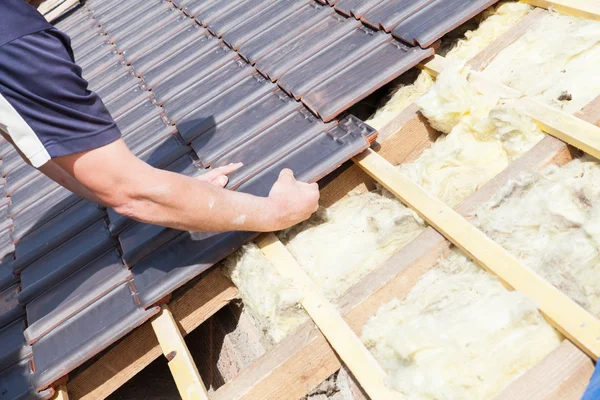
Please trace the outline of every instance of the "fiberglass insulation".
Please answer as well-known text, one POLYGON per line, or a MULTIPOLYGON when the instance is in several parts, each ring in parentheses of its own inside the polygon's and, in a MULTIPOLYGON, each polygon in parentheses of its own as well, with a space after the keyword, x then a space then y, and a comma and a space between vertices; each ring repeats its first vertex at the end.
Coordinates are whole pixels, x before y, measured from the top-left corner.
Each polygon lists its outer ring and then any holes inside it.
MULTIPOLYGON (((445 56, 448 60, 459 61, 466 61, 470 59, 507 31, 532 10, 531 6, 518 2, 502 2, 487 9, 482 15, 482 21, 475 30, 466 31, 464 37, 451 43, 452 48, 445 56)), ((393 93, 383 106, 366 122, 377 129, 381 129, 406 107, 427 92, 432 86, 434 81, 428 73, 421 72, 413 83, 408 85, 400 84, 393 89, 393 93)))
MULTIPOLYGON (((388 194, 371 192, 348 196, 328 209, 322 208, 309 220, 279 234, 281 240, 303 268, 329 299, 335 299, 415 237, 424 229, 423 221, 412 211, 388 194)), ((259 326, 274 344, 279 341, 307 318, 296 302, 300 299, 291 284, 282 280, 272 266, 256 246, 248 245, 225 261, 226 269, 239 290, 242 298, 259 326)))
POLYGON ((483 72, 484 76, 501 82, 529 96, 570 113, 576 112, 594 99, 600 92, 600 77, 598 67, 600 63, 600 22, 552 13, 548 13, 519 39, 500 53, 483 72))
POLYGON ((417 101, 422 113, 434 128, 446 134, 442 136, 414 162, 399 167, 402 172, 425 189, 438 197, 450 206, 455 206, 508 166, 511 161, 517 158, 543 138, 543 134, 537 125, 529 118, 512 109, 499 105, 499 97, 483 95, 474 90, 467 80, 467 70, 456 64, 452 64, 438 76, 433 88, 417 101))
POLYGON ((561 338, 543 318, 533 303, 519 293, 507 290, 495 277, 481 269, 456 249, 451 255, 423 275, 404 300, 396 299, 382 307, 363 327, 362 339, 387 373, 390 386, 402 393, 406 399, 428 399, 477 400, 494 398, 501 390, 558 346, 561 338))
POLYGON ((478 210, 476 224, 490 237, 516 256, 527 266, 533 269, 578 303, 595 315, 600 315, 600 166, 596 160, 585 158, 573 161, 562 168, 553 166, 538 174, 528 174, 508 183, 495 197, 492 201, 478 210))

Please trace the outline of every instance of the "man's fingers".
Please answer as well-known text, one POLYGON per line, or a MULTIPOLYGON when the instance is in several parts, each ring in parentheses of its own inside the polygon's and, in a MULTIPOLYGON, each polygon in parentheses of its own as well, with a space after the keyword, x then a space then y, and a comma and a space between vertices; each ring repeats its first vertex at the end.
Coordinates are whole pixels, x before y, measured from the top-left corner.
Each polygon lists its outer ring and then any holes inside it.
POLYGON ((228 175, 237 170, 243 166, 243 163, 231 163, 231 164, 216 168, 212 171, 217 171, 221 174, 226 175, 228 175))
POLYGON ((202 175, 206 181, 211 181, 217 178, 222 175, 228 175, 232 173, 244 165, 241 163, 233 163, 228 165, 223 166, 213 169, 206 173, 202 175))

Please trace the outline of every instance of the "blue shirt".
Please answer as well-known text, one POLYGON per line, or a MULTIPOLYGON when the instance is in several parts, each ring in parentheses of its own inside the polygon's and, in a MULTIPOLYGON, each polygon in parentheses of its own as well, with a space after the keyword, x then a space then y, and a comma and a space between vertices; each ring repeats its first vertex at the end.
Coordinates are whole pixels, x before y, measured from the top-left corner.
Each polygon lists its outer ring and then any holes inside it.
POLYGON ((34 167, 39 167, 52 158, 87 151, 106 145, 120 138, 120 131, 99 97, 87 89, 88 83, 82 76, 81 68, 75 63, 69 37, 49 24, 40 13, 24 0, 1 0, 0 7, 0 128, 29 160, 34 167))

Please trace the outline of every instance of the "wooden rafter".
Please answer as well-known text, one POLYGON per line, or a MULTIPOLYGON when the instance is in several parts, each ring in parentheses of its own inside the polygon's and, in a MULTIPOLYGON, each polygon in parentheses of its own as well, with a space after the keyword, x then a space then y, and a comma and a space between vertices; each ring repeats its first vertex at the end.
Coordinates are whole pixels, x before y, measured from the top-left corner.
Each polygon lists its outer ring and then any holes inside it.
POLYGON ((159 314, 152 319, 151 323, 158 340, 163 353, 167 359, 169 368, 173 376, 180 395, 183 400, 208 400, 208 394, 194 361, 184 340, 180 330, 168 306, 163 305, 159 314))
POLYGON ((561 13, 583 18, 598 20, 600 20, 600 3, 594 0, 520 0, 526 3, 539 7, 548 9, 552 9, 561 13))
POLYGON ((360 383, 365 392, 374 400, 387 399, 399 399, 399 394, 387 387, 385 372, 357 336, 347 324, 336 309, 325 297, 290 253, 273 233, 258 237, 257 244, 281 276, 293 282, 296 288, 301 294, 301 304, 348 368, 360 383))

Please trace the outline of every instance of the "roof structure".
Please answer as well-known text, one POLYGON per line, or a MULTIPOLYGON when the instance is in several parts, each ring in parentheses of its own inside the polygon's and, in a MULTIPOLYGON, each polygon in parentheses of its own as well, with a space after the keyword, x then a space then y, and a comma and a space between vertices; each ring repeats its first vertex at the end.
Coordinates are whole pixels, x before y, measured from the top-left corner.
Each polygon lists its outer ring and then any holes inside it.
MULTIPOLYGON (((298 179, 314 183, 374 142, 377 132, 347 112, 348 108, 433 54, 431 43, 496 1, 414 0, 361 1, 343 0, 320 4, 312 0, 109 0, 92 0, 55 26, 71 36, 74 53, 91 88, 102 97, 133 153, 153 166, 195 177, 211 168, 240 161, 245 165, 231 176, 228 188, 265 197, 282 168, 291 168, 298 179)), ((0 144, 5 195, 0 206, 0 316, 0 399, 51 397, 52 384, 156 314, 161 300, 254 237, 254 232, 201 233, 184 232, 136 222, 77 197, 23 162, 8 142, 0 144)))

